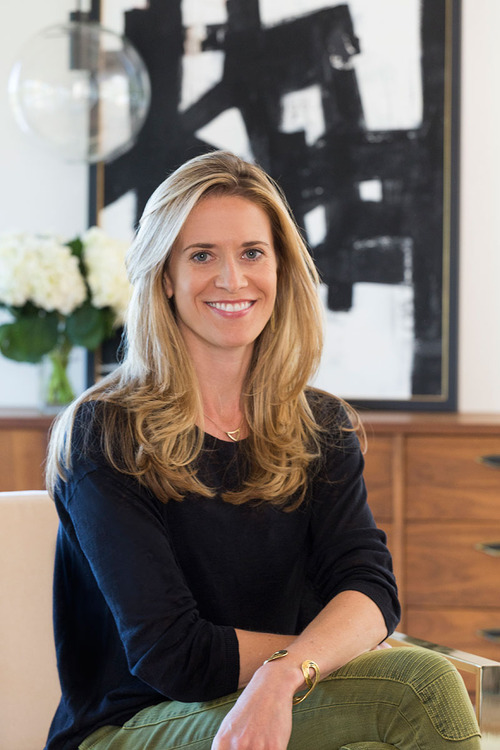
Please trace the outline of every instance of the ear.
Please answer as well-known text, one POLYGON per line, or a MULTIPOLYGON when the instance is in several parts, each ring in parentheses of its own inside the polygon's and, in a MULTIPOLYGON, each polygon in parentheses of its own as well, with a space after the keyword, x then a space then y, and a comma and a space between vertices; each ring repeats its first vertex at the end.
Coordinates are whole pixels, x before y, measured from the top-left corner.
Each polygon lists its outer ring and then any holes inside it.
POLYGON ((173 286, 169 275, 167 271, 165 271, 163 277, 163 281, 165 292, 167 296, 168 300, 172 298, 174 294, 173 286))

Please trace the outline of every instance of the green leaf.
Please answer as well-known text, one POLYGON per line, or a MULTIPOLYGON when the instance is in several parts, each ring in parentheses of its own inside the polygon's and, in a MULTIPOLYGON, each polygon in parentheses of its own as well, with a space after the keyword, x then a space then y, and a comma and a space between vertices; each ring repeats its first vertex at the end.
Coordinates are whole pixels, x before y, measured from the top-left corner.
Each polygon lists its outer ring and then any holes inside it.
POLYGON ((46 311, 36 306, 31 302, 27 301, 24 305, 20 306, 11 306, 2 304, 1 306, 9 312, 15 320, 25 317, 32 317, 40 315, 47 315, 46 311))
POLYGON ((0 325, 0 351, 6 357, 15 361, 36 363, 41 361, 44 356, 56 347, 58 338, 58 315, 52 312, 42 316, 36 315, 24 317, 13 322, 0 325))
POLYGON ((83 242, 78 238, 76 238, 66 243, 66 244, 71 250, 72 254, 81 259, 83 255, 83 242))
POLYGON ((110 308, 97 309, 88 302, 86 302, 78 308, 67 318, 66 331, 68 337, 72 344, 82 346, 90 350, 94 350, 106 339, 110 337, 113 327, 114 316, 110 308))
POLYGON ((70 249, 72 254, 78 258, 79 268, 81 274, 85 282, 87 289, 88 294, 89 290, 86 270, 84 263, 83 248, 84 247, 82 242, 77 236, 76 238, 66 243, 66 244, 70 249))

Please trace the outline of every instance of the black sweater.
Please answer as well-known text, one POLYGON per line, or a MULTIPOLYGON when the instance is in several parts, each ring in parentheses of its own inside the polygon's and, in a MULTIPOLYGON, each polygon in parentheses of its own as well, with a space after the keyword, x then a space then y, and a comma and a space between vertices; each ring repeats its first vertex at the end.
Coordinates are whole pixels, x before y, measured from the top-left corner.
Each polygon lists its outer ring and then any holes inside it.
MULTIPOLYGON (((306 502, 290 513, 267 505, 231 505, 221 500, 219 491, 237 486, 242 470, 241 443, 222 442, 206 434, 198 475, 219 493, 213 500, 195 496, 164 504, 133 479, 112 469, 100 455, 81 455, 81 436, 88 431, 92 409, 86 403, 80 410, 74 427, 72 471, 65 482, 60 482, 55 498, 60 521, 57 545, 54 588, 55 637, 62 698, 49 733, 47 750, 73 750, 86 736, 105 724, 121 725, 141 709, 171 698, 185 702, 209 700, 236 691, 239 680, 239 655, 235 628, 297 635, 330 599, 343 590, 357 590, 369 596, 380 608, 390 634, 397 625, 399 614, 396 587, 384 534, 376 528, 366 501, 361 451, 353 433, 335 434, 310 485, 306 502)), ((332 401, 321 395, 318 412, 331 411, 332 401)))

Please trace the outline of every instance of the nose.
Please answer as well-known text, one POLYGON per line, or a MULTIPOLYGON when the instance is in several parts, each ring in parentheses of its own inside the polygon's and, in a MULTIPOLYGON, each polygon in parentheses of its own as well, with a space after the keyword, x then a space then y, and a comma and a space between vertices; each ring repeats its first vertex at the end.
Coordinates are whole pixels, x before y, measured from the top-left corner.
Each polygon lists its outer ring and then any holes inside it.
POLYGON ((232 258, 226 258, 221 260, 221 264, 218 275, 215 280, 215 286, 233 293, 248 285, 248 283, 244 271, 245 270, 239 266, 238 259, 232 258))

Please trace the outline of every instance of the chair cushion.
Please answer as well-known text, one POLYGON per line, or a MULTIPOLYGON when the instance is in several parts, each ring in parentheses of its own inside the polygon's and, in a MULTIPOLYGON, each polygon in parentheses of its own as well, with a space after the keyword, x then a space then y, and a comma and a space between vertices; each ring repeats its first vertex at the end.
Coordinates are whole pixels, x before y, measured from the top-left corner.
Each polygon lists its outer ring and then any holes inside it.
POLYGON ((0 619, 0 702, 2 719, 0 723, 0 748, 15 750, 33 750, 44 746, 49 726, 60 696, 52 624, 52 585, 54 558, 58 520, 54 504, 44 491, 0 493, 0 597, 2 613, 0 619))

